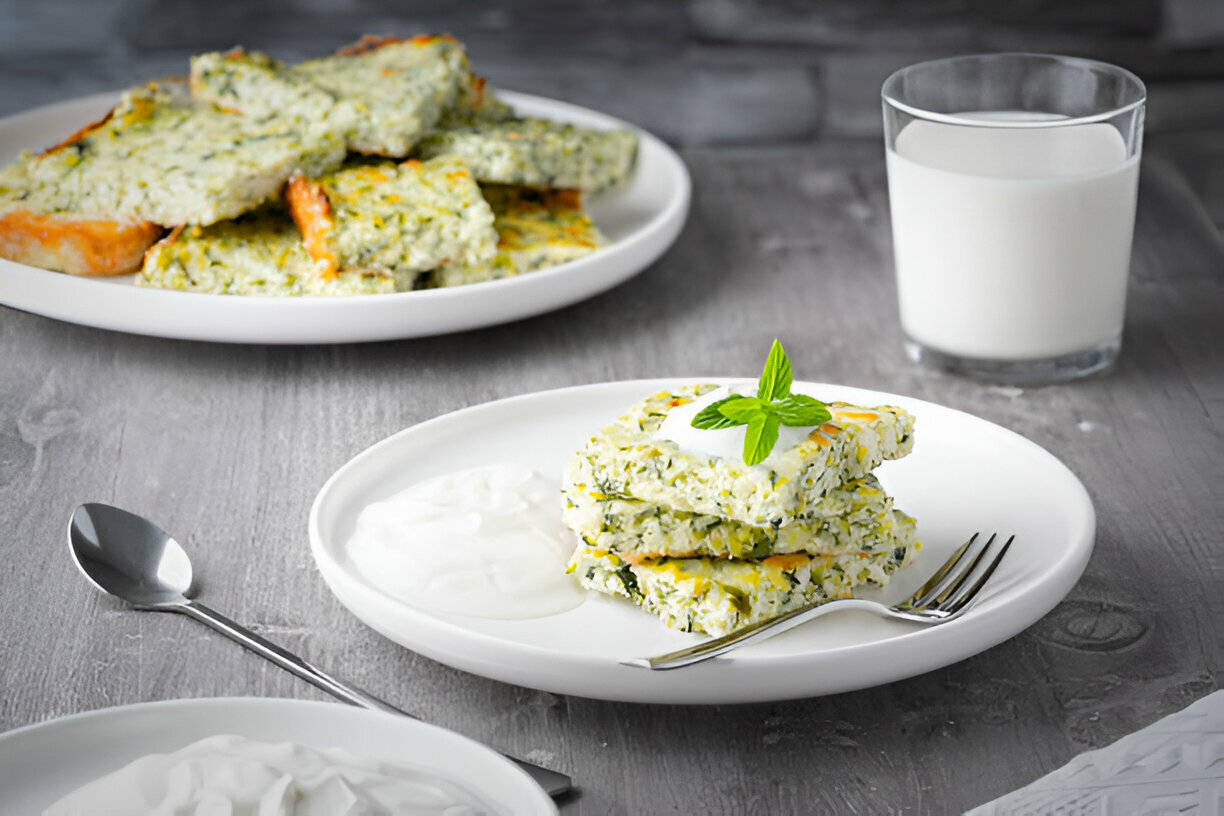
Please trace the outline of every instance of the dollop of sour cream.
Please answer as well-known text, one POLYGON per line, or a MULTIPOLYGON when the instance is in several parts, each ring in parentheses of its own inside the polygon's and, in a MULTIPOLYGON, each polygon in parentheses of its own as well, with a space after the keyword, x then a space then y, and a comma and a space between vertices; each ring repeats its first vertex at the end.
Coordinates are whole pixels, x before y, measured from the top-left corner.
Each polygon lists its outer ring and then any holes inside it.
MULTIPOLYGON (((669 411, 660 426, 653 435, 653 439, 673 442, 684 454, 703 459, 721 459, 735 462, 743 466, 743 449, 747 428, 745 424, 711 431, 692 427, 691 422, 702 409, 730 395, 756 396, 758 385, 756 381, 743 381, 722 386, 684 405, 678 406, 669 411)), ((765 461, 751 467, 772 469, 781 455, 804 441, 818 426, 784 426, 779 427, 779 439, 765 461)), ((792 389, 792 393, 803 394, 820 399, 797 383, 792 389)))
POLYGON ((113 814, 128 816, 198 816, 205 813, 233 816, 355 816, 378 813, 418 816, 479 816, 488 810, 453 784, 424 769, 371 759, 337 748, 317 749, 293 743, 268 743, 233 735, 218 735, 195 742, 173 753, 147 755, 74 791, 45 810, 43 816, 81 816, 113 814))
POLYGON ((588 596, 564 570, 575 545, 574 536, 560 521, 560 484, 519 465, 493 465, 447 474, 429 479, 363 509, 346 547, 348 557, 363 577, 380 590, 404 602, 429 611, 497 619, 524 619, 558 614, 581 605, 588 596))

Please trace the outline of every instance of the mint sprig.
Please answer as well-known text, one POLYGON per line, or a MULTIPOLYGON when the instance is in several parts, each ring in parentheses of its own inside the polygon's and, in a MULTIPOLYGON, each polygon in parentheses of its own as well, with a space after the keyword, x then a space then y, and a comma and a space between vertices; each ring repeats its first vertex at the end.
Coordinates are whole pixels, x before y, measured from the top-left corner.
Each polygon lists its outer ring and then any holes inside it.
POLYGON ((780 342, 775 339, 758 382, 757 397, 731 395, 706 406, 691 420, 692 427, 707 430, 723 429, 747 424, 743 453, 744 464, 754 465, 764 461, 777 443, 780 425, 795 427, 821 425, 832 417, 825 404, 807 395, 790 393, 793 377, 792 367, 780 342))

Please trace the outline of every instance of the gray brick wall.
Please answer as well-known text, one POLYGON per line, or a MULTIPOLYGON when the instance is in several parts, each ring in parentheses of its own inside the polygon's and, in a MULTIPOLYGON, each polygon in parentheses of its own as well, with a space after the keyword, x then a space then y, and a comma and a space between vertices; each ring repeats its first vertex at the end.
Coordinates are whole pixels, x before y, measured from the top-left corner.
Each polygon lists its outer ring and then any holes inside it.
POLYGON ((121 86, 161 73, 181 72, 189 53, 241 43, 291 60, 321 54, 364 33, 452 32, 466 42, 477 68, 502 86, 560 97, 628 116, 679 145, 708 146, 800 142, 817 138, 877 136, 880 128, 878 93, 883 77, 902 64, 950 54, 997 50, 1029 50, 1076 54, 1116 62, 1138 72, 1150 85, 1149 133, 1179 132, 1224 126, 1224 0, 827 0, 818 3, 795 0, 539 0, 511 3, 345 0, 0 0, 0 69, 5 77, 0 112, 9 113, 46 101, 121 86))

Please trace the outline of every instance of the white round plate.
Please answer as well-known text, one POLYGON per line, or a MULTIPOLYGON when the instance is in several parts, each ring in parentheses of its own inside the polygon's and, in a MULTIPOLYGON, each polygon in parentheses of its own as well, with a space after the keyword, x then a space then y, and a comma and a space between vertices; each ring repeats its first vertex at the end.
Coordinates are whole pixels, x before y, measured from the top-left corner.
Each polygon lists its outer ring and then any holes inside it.
MULTIPOLYGON (((343 343, 431 336, 499 324, 551 311, 584 300, 625 281, 645 269, 674 242, 687 216, 691 184, 684 162, 661 140, 616 118, 570 104, 535 96, 498 90, 500 96, 522 114, 568 122, 597 129, 626 128, 638 130, 639 146, 633 177, 619 188, 587 199, 585 208, 610 244, 585 257, 527 275, 460 287, 390 294, 315 298, 241 297, 136 288, 133 275, 105 278, 81 278, 0 260, 0 304, 77 324, 152 336, 222 342, 272 344, 343 343)), ((116 102, 116 94, 101 94, 42 108, 0 120, 0 166, 13 161, 22 149, 43 149, 104 114, 116 102)))
POLYGON ((339 704, 300 700, 257 698, 219 698, 155 702, 103 709, 56 719, 0 734, 0 816, 27 816, 38 813, 72 791, 149 753, 174 751, 200 739, 217 734, 234 734, 264 741, 291 741, 318 748, 339 747, 361 755, 412 765, 437 774, 481 804, 491 814, 515 816, 519 814, 554 815, 558 812, 551 799, 525 772, 493 750, 447 730, 404 717, 339 704))
POLYGON ((916 415, 915 448, 911 455, 875 471, 900 508, 916 518, 923 546, 914 564, 896 576, 887 591, 873 595, 889 602, 909 596, 973 531, 1016 533, 1016 542, 977 603, 960 619, 934 627, 884 620, 857 610, 831 615, 725 657, 677 670, 656 672, 617 663, 622 658, 655 655, 696 643, 703 637, 668 629, 659 619, 620 599, 593 594, 578 608, 554 616, 525 620, 495 620, 427 612, 385 594, 363 579, 344 553, 359 511, 417 481, 449 471, 502 462, 521 464, 560 479, 563 462, 594 433, 643 397, 682 382, 717 381, 685 379, 606 383, 531 394, 464 409, 401 431, 356 456, 325 484, 311 508, 309 531, 313 555, 325 580, 338 599, 364 623, 400 644, 436 660, 479 675, 552 692, 631 702, 720 704, 788 699, 847 691, 906 678, 961 660, 1014 636, 1053 608, 1073 586, 1087 563, 1094 539, 1095 513, 1083 485, 1057 458, 1019 435, 962 412, 902 396, 833 385, 812 385, 815 396, 867 405, 895 403, 916 415))

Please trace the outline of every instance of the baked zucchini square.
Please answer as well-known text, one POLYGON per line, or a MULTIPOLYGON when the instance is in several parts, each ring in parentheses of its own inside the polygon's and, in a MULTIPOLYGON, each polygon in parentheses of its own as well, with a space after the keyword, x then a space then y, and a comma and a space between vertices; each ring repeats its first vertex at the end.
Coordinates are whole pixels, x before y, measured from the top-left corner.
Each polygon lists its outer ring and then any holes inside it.
POLYGON ((841 402, 827 402, 832 418, 792 448, 775 450, 766 463, 749 466, 740 460, 692 455, 656 434, 669 412, 719 388, 713 384, 700 384, 659 392, 632 406, 627 413, 591 437, 576 456, 586 461, 573 466, 589 475, 600 494, 636 499, 684 511, 724 518, 756 527, 781 527, 814 512, 828 492, 847 482, 865 477, 884 460, 901 458, 913 449, 913 415, 895 406, 860 407, 841 402))
POLYGON ((867 552, 821 556, 804 553, 782 554, 754 560, 707 558, 640 558, 580 545, 568 568, 585 588, 626 598, 657 616, 672 628, 718 636, 812 603, 851 597, 855 588, 866 585, 886 586, 895 571, 911 562, 918 545, 913 520, 894 509, 892 525, 881 528, 880 535, 887 539, 867 552))
POLYGON ((429 285, 437 287, 455 286, 486 281, 526 273, 553 266, 588 255, 607 241, 581 207, 581 193, 576 190, 540 190, 535 188, 499 185, 481 185, 482 192, 494 214, 494 226, 498 236, 498 250, 493 262, 476 265, 448 264, 431 273, 429 285))
POLYGON ((283 117, 295 121, 312 122, 346 143, 350 151, 396 158, 406 157, 416 140, 437 125, 445 112, 457 118, 507 115, 499 100, 485 97, 483 80, 474 76, 463 48, 453 37, 442 35, 409 38, 367 37, 333 55, 289 66, 262 53, 237 50, 199 55, 192 59, 191 85, 197 96, 225 108, 260 117, 283 117))
POLYGON ((462 45, 450 35, 421 35, 407 39, 368 36, 331 56, 294 65, 293 72, 309 79, 355 110, 354 127, 349 136, 349 148, 357 152, 393 157, 406 157, 417 139, 434 127, 447 110, 460 107, 466 110, 481 108, 484 81, 474 76, 462 45))
POLYGON ((622 183, 630 175, 637 149, 637 135, 629 130, 599 131, 542 119, 525 118, 502 121, 479 121, 430 134, 419 141, 414 152, 422 158, 450 155, 463 159, 479 182, 547 188, 578 189, 589 192, 604 190, 622 183))
POLYGON ((312 258, 319 263, 325 278, 343 269, 381 270, 395 274, 429 271, 449 263, 477 265, 492 261, 498 249, 493 213, 465 165, 451 156, 425 161, 409 160, 401 163, 364 161, 352 162, 335 172, 317 178, 293 177, 286 189, 286 200, 312 258))
MULTIPOLYGON (((869 553, 882 546, 891 547, 889 537, 881 535, 881 529, 891 527, 893 501, 871 475, 830 490, 810 513, 782 526, 754 526, 715 516, 677 510, 657 504, 599 493, 584 473, 567 472, 563 480, 563 520, 589 547, 613 552, 623 556, 689 558, 700 557, 758 559, 777 554, 804 553, 821 556, 848 553, 869 553)), ((575 458, 570 465, 584 461, 575 458)))
POLYGON ((273 206, 206 227, 192 226, 176 229, 149 250, 136 280, 137 286, 214 294, 280 296, 317 296, 379 294, 412 289, 416 275, 376 270, 341 270, 332 277, 324 277, 319 265, 309 255, 296 226, 286 210, 273 206))
POLYGON ((196 99, 222 109, 258 119, 288 121, 298 126, 316 130, 346 145, 359 113, 353 105, 343 104, 334 95, 305 76, 294 72, 288 65, 261 52, 235 48, 225 52, 211 52, 193 56, 190 60, 190 89, 196 99))
POLYGON ((2 184, 9 192, 0 197, 0 212, 70 213, 110 219, 136 219, 167 227, 190 223, 207 225, 239 215, 277 196, 285 182, 295 171, 318 174, 340 165, 345 146, 334 138, 297 128, 284 120, 263 120, 220 110, 192 99, 186 82, 173 80, 149 84, 126 92, 117 107, 104 119, 87 127, 40 155, 26 154, 5 176, 20 180, 20 184, 2 184))

